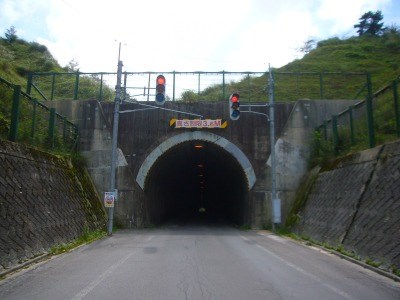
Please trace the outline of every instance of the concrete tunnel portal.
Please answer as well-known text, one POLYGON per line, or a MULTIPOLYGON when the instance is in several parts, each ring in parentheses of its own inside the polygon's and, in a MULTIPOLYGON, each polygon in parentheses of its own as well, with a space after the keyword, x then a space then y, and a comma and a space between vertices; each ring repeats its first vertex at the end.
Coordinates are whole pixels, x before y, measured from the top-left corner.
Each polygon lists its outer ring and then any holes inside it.
POLYGON ((246 204, 246 195, 255 183, 255 176, 254 171, 248 159, 239 148, 224 138, 208 132, 199 131, 195 132, 188 132, 172 137, 153 150, 143 163, 138 173, 137 181, 145 193, 145 204, 149 222, 155 224, 170 222, 184 224, 192 222, 223 222, 241 225, 245 222, 246 204))

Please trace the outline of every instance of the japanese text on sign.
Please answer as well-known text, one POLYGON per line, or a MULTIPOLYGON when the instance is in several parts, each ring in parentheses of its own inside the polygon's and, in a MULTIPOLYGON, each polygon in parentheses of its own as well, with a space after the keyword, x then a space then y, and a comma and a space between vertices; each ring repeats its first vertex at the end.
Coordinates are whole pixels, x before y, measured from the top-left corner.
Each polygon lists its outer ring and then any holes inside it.
POLYGON ((178 128, 225 128, 226 126, 225 122, 222 121, 222 119, 216 119, 214 120, 210 119, 202 120, 198 119, 192 120, 185 119, 181 120, 177 119, 173 119, 172 121, 171 119, 171 125, 176 125, 173 127, 178 128))

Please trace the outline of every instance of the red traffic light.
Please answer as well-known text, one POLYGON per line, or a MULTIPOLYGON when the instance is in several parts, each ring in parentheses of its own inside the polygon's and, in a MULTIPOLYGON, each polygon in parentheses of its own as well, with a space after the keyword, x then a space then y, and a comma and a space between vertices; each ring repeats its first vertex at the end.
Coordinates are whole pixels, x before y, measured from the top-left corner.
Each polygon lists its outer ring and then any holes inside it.
POLYGON ((231 98, 231 102, 234 102, 232 103, 237 102, 239 101, 239 94, 235 93, 236 94, 232 94, 231 98))
POLYGON ((166 81, 164 76, 162 75, 158 75, 157 79, 156 80, 157 85, 165 85, 166 81))
POLYGON ((234 121, 238 120, 240 116, 240 108, 239 110, 240 104, 239 99, 240 97, 238 93, 233 93, 229 98, 230 103, 229 104, 230 115, 230 119, 234 121))
POLYGON ((166 80, 164 76, 162 75, 158 75, 156 79, 156 94, 155 101, 156 99, 156 104, 161 105, 163 105, 164 104, 166 99, 165 94, 165 88, 166 80))

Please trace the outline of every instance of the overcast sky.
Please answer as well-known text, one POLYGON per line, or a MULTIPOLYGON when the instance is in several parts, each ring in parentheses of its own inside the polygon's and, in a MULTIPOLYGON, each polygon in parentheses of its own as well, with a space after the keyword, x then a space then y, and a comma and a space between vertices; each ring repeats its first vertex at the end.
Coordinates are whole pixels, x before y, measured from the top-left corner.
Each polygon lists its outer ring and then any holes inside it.
POLYGON ((118 43, 122 43, 121 59, 124 64, 124 71, 221 71, 265 71, 269 63, 274 67, 279 67, 301 56, 296 50, 309 38, 320 40, 336 36, 343 39, 357 34, 353 26, 362 14, 368 11, 382 10, 385 25, 400 24, 400 0, 224 0, 206 0, 198 1, 170 0, 166 1, 152 0, 112 0, 0 0, 0 30, 3 37, 6 30, 12 26, 16 28, 18 37, 45 44, 62 66, 66 65, 73 59, 78 61, 80 70, 84 72, 116 71, 118 52, 118 43))

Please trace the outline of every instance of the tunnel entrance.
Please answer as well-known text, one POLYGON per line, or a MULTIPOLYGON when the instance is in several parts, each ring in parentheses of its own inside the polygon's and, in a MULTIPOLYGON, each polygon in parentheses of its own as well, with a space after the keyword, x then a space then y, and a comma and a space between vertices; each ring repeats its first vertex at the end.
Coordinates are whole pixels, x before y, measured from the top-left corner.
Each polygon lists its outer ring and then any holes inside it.
POLYGON ((203 222, 219 223, 223 222, 241 225, 245 222, 245 201, 248 189, 248 180, 242 166, 234 156, 222 147, 209 141, 199 140, 190 140, 178 144, 170 148, 157 158, 146 177, 145 199, 149 222, 157 225, 167 222, 183 224, 203 222))

